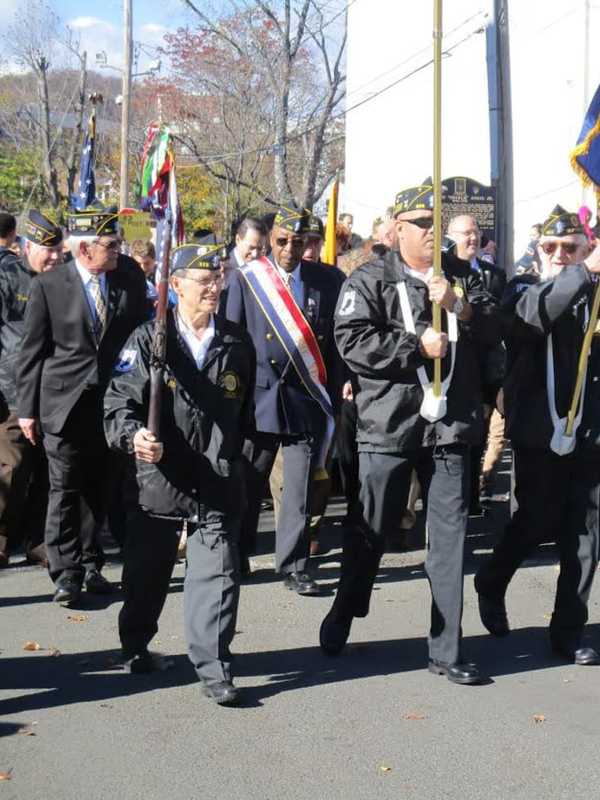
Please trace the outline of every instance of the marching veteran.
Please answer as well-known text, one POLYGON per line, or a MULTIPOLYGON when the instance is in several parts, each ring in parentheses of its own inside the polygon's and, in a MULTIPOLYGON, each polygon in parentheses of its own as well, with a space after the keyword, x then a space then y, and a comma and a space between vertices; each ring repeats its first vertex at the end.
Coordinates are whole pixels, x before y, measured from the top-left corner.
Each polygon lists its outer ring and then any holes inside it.
POLYGON ((229 287, 225 315, 246 328, 256 346, 257 366, 255 398, 257 432, 246 449, 249 506, 244 521, 241 544, 243 556, 255 548, 261 498, 280 446, 283 457, 283 489, 276 529, 276 571, 282 574, 284 586, 300 595, 316 595, 320 589, 309 571, 309 544, 313 477, 322 475, 334 428, 334 416, 339 409, 343 380, 343 368, 333 337, 333 315, 340 288, 339 273, 322 264, 303 260, 310 215, 303 209, 281 207, 276 214, 270 236, 271 250, 269 258, 260 257, 233 273, 229 287))
POLYGON ((252 434, 255 369, 255 352, 249 337, 238 326, 215 316, 222 286, 222 246, 190 244, 177 248, 172 255, 171 286, 178 299, 177 308, 168 311, 166 352, 160 425, 160 442, 147 429, 153 323, 147 323, 134 332, 121 354, 105 397, 105 430, 109 446, 132 455, 128 485, 128 535, 125 546, 122 584, 125 601, 119 617, 119 632, 124 658, 131 673, 149 672, 160 667, 160 661, 148 652, 167 593, 183 523, 187 526, 187 565, 184 588, 184 623, 189 655, 207 695, 221 705, 233 705, 240 699, 231 679, 230 644, 234 634, 239 592, 238 530, 244 505, 241 455, 244 438, 252 434))
POLYGON ((597 335, 592 336, 591 349, 583 371, 582 398, 575 409, 573 431, 566 430, 566 417, 572 401, 584 336, 589 324, 592 298, 600 271, 600 247, 589 253, 588 241, 578 216, 557 205, 544 223, 537 247, 541 265, 541 274, 520 274, 508 285, 502 304, 508 323, 506 339, 508 363, 504 392, 507 433, 513 444, 517 510, 489 560, 478 570, 475 582, 483 625, 494 635, 501 636, 510 633, 504 597, 514 572, 541 541, 557 541, 560 558, 560 571, 550 629, 550 645, 560 656, 577 665, 599 665, 600 654, 582 638, 588 615, 588 599, 598 562, 600 487, 600 341, 597 335))
POLYGON ((145 284, 141 270, 119 255, 120 241, 117 208, 90 207, 68 215, 69 247, 74 260, 39 274, 32 283, 25 315, 23 335, 17 368, 17 411, 22 432, 33 446, 43 446, 48 460, 50 489, 45 534, 50 576, 55 585, 54 601, 64 606, 78 603, 83 588, 88 593, 108 593, 114 589, 100 572, 105 560, 99 534, 106 516, 108 471, 107 464, 108 451, 102 428, 102 397, 118 354, 132 331, 145 317, 145 284))
POLYGON ((432 594, 431 621, 429 639, 429 670, 459 684, 477 684, 482 678, 476 664, 467 663, 461 648, 461 623, 463 600, 463 554, 468 514, 469 470, 469 448, 482 437, 482 399, 475 341, 482 338, 497 342, 499 333, 495 303, 485 291, 480 278, 466 262, 446 254, 443 260, 443 275, 433 276, 433 191, 430 181, 397 194, 394 211, 399 247, 353 272, 342 289, 336 311, 335 336, 341 355, 356 376, 361 520, 345 538, 340 582, 332 608, 321 625, 320 647, 331 656, 343 650, 354 617, 365 617, 387 534, 394 534, 406 508, 412 471, 416 469, 427 512, 428 548, 425 567, 432 594), (433 359, 442 358, 442 402, 432 394, 433 359), (432 302, 441 303, 445 330, 438 333, 432 328, 432 302))
POLYGON ((22 538, 27 560, 47 567, 44 532, 48 493, 48 466, 42 449, 33 447, 25 437, 18 423, 16 380, 17 366, 24 329, 24 318, 32 283, 38 274, 48 271, 63 261, 63 236, 61 228, 37 210, 31 208, 24 225, 24 252, 21 258, 5 259, 0 270, 0 567, 8 565, 9 550, 22 538))

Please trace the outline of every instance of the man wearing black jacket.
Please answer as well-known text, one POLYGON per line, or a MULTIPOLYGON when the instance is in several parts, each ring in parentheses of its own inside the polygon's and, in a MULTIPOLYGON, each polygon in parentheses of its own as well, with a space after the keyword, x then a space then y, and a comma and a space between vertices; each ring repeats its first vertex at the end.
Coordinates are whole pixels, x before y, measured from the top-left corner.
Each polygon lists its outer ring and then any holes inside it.
POLYGON ((557 541, 560 557, 560 571, 553 614, 550 624, 550 642, 556 653, 578 665, 599 665, 600 653, 586 645, 583 635, 588 616, 588 599, 598 562, 600 490, 600 348, 597 335, 593 335, 582 392, 571 435, 566 436, 565 423, 577 377, 578 362, 600 268, 600 251, 598 247, 589 255, 588 241, 578 216, 557 206, 544 223, 538 249, 542 267, 541 275, 521 274, 509 284, 501 307, 507 319, 507 376, 503 391, 508 434, 514 448, 515 488, 518 508, 491 557, 479 570, 475 579, 482 622, 493 635, 502 636, 510 633, 504 597, 513 574, 540 542, 557 541))
MULTIPOLYGON (((22 540, 28 561, 48 566, 43 542, 48 492, 47 464, 43 452, 27 441, 19 426, 16 410, 16 373, 24 327, 24 316, 30 293, 32 281, 41 273, 51 269, 62 262, 63 237, 61 228, 33 208, 27 215, 24 233, 25 251, 21 259, 4 257, 0 247, 0 567, 8 565, 9 551, 22 540)), ((3 221, 0 214, 0 233, 3 221)))
POLYGON ((482 681, 476 665, 466 663, 461 650, 461 624, 463 593, 463 554, 468 510, 469 450, 482 434, 482 404, 479 369, 474 344, 476 339, 498 340, 495 305, 468 264, 450 256, 443 260, 443 276, 433 276, 433 192, 430 183, 402 191, 396 198, 395 215, 400 247, 353 273, 342 289, 336 312, 335 339, 344 360, 356 375, 357 393, 361 520, 345 539, 340 582, 334 604, 321 625, 320 641, 323 651, 334 656, 343 649, 354 617, 365 617, 387 534, 394 534, 406 507, 412 471, 416 469, 427 511, 428 547, 426 570, 432 593, 431 628, 429 638, 429 670, 459 684, 473 684, 482 681), (442 358, 442 392, 448 404, 437 403, 432 392, 433 358, 442 358), (440 302, 446 322, 445 331, 437 334, 432 327, 432 302, 440 302))
POLYGON ((106 512, 107 449, 102 428, 102 397, 118 354, 131 331, 145 319, 145 288, 143 272, 135 265, 119 259, 118 215, 115 210, 91 209, 68 216, 69 242, 74 260, 40 276, 33 282, 25 317, 25 326, 17 374, 19 423, 24 434, 35 447, 42 439, 49 465, 50 493, 45 535, 50 575, 56 586, 54 601, 69 604, 76 602, 84 585, 88 592, 107 592, 112 588, 101 574, 103 555, 98 535, 106 512))
POLYGON ((182 523, 187 525, 187 565, 184 589, 184 617, 189 656, 208 696, 220 705, 234 705, 239 697, 232 683, 230 645, 235 629, 240 577, 237 541, 245 501, 241 458, 244 438, 252 435, 255 353, 249 337, 238 326, 215 315, 223 282, 220 270, 220 246, 202 246, 183 245, 173 252, 171 285, 178 297, 177 308, 168 316, 166 364, 163 376, 159 442, 145 427, 148 416, 152 330, 150 323, 137 329, 125 346, 105 398, 105 431, 111 447, 133 455, 128 487, 130 522, 124 557, 123 586, 125 601, 119 617, 119 632, 125 661, 131 673, 151 672, 161 663, 148 652, 166 596, 175 560, 182 523))
POLYGON ((16 240, 16 218, 11 214, 7 212, 0 212, 0 269, 10 263, 14 262, 18 257, 11 248, 14 244, 16 240))

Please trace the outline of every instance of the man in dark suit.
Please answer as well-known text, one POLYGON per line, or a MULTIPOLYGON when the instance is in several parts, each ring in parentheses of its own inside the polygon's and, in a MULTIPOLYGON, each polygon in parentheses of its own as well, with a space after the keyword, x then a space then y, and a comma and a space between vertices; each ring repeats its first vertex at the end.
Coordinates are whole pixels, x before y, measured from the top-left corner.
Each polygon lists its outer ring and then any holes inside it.
POLYGON ((274 291, 287 307, 301 312, 303 324, 308 323, 307 338, 313 337, 328 373, 323 388, 335 413, 339 407, 343 369, 333 338, 333 314, 339 291, 339 281, 327 267, 301 260, 309 218, 307 212, 282 207, 277 213, 270 238, 271 249, 270 260, 260 259, 233 273, 226 306, 226 317, 245 326, 252 338, 257 351, 257 374, 255 398, 257 432, 248 451, 248 507, 242 529, 242 556, 254 549, 262 494, 280 445, 283 453, 283 489, 280 512, 276 530, 276 570, 284 575, 285 586, 301 594, 314 594, 318 592, 317 584, 306 571, 309 554, 309 532, 312 478, 323 460, 322 456, 331 420, 292 361, 295 350, 284 344, 286 334, 281 331, 282 320, 276 315, 269 315, 251 283, 252 274, 259 282, 272 274, 274 291))
POLYGON ((119 257, 118 215, 115 209, 90 209, 69 215, 68 228, 72 261, 38 277, 33 283, 25 318, 25 328, 17 377, 19 422, 25 435, 34 446, 42 439, 49 463, 50 493, 45 535, 50 575, 56 586, 54 601, 66 604, 77 602, 83 586, 87 591, 102 593, 112 588, 100 573, 104 555, 97 535, 105 515, 107 470, 106 465, 107 448, 102 427, 102 397, 118 354, 133 329, 145 319, 145 285, 142 271, 119 257))

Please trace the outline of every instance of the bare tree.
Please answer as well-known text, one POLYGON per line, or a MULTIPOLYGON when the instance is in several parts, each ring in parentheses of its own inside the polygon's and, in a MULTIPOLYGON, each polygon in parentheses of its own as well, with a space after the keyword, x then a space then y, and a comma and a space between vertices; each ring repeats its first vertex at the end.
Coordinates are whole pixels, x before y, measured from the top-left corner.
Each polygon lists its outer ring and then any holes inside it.
POLYGON ((167 52, 171 55, 175 70, 193 77, 194 86, 187 84, 189 96, 200 93, 205 105, 213 99, 218 107, 209 135, 191 121, 189 104, 183 119, 181 138, 189 150, 213 177, 234 187, 234 205, 239 208, 245 201, 292 202, 311 208, 341 164, 339 147, 335 152, 331 145, 341 140, 333 118, 344 97, 345 76, 343 64, 346 43, 344 9, 345 4, 337 3, 337 10, 326 12, 319 0, 303 0, 295 7, 290 0, 277 2, 230 0, 228 14, 216 14, 197 0, 182 0, 199 22, 196 31, 180 31, 168 41, 167 52))

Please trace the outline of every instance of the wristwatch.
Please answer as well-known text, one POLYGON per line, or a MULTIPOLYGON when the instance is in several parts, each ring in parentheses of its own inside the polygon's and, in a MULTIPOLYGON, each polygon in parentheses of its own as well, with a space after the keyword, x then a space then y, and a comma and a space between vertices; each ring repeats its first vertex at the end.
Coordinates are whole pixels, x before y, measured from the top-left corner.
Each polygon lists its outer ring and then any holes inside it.
POLYGON ((457 296, 453 305, 452 311, 456 316, 460 316, 464 309, 465 304, 462 297, 457 296))

